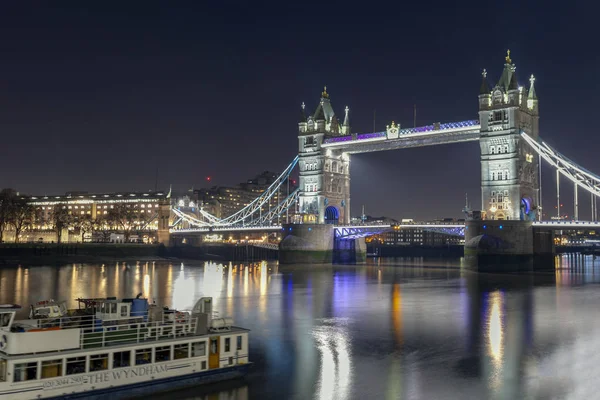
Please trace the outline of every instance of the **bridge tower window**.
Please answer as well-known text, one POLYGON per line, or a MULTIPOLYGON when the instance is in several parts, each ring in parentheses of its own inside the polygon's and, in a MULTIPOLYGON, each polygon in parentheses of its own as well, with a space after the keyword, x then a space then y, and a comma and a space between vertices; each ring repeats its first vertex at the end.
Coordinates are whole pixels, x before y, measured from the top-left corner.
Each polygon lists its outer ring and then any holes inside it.
POLYGON ((490 146, 490 154, 493 154, 491 155, 495 154, 496 150, 495 146, 491 145, 493 146, 490 146))

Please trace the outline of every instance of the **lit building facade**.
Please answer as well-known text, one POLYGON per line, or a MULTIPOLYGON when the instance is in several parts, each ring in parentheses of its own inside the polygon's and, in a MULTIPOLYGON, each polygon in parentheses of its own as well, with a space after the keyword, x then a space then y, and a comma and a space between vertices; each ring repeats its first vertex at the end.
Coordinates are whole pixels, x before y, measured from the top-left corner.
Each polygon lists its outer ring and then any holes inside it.
POLYGON ((53 216, 59 207, 68 215, 71 222, 61 240, 65 242, 78 242, 83 240, 82 236, 73 232, 77 226, 76 222, 86 219, 94 222, 94 228, 89 231, 111 231, 118 232, 126 229, 132 234, 145 232, 145 242, 157 242, 168 243, 168 231, 170 212, 170 193, 160 192, 141 193, 137 192, 94 194, 82 192, 70 192, 60 196, 20 196, 35 208, 34 220, 28 230, 23 233, 26 241, 57 241, 53 216), (116 223, 108 217, 115 208, 126 211, 129 215, 128 222, 121 224, 116 223))

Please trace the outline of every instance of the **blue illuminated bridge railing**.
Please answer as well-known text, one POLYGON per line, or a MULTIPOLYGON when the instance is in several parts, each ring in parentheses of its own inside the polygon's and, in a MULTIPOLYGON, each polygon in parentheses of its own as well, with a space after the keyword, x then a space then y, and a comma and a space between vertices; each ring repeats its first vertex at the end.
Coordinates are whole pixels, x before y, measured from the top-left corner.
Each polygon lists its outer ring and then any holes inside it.
MULTIPOLYGON (((479 120, 468 120, 466 121, 454 122, 439 124, 433 124, 419 127, 400 129, 399 132, 399 136, 411 134, 434 132, 438 132, 446 130, 455 129, 466 128, 479 125, 479 120)), ((329 138, 325 139, 324 143, 337 143, 355 140, 364 140, 378 138, 385 138, 387 135, 386 131, 379 132, 359 134, 353 139, 352 135, 329 138)))

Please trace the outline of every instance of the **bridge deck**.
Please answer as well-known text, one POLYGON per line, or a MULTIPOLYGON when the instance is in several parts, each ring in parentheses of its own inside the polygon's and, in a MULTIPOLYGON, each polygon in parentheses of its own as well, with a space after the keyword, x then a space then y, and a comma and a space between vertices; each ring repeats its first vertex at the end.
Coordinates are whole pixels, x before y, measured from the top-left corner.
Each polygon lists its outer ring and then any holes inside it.
POLYGON ((352 154, 415 147, 465 142, 479 140, 480 136, 480 126, 476 120, 440 125, 439 127, 434 125, 400 130, 399 134, 397 138, 388 138, 386 131, 353 136, 337 137, 326 139, 321 147, 339 150, 352 154))

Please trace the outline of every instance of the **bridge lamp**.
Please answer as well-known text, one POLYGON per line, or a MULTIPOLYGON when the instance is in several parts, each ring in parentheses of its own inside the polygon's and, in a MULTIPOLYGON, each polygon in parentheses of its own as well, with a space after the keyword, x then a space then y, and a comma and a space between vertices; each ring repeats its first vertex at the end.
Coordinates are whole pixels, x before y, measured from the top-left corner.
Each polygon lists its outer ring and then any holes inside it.
POLYGON ((490 212, 495 213, 497 210, 498 209, 494 206, 493 205, 490 209, 490 212))
POLYGON ((347 161, 349 160, 349 155, 347 153, 343 153, 342 156, 342 160, 347 161))
POLYGON ((332 152, 331 149, 327 149, 326 154, 327 157, 331 157, 332 156, 332 152))

